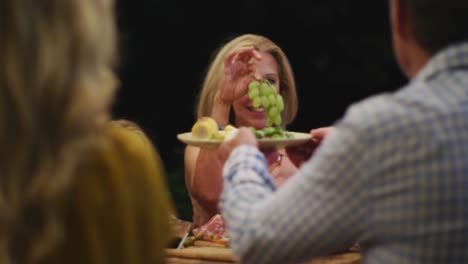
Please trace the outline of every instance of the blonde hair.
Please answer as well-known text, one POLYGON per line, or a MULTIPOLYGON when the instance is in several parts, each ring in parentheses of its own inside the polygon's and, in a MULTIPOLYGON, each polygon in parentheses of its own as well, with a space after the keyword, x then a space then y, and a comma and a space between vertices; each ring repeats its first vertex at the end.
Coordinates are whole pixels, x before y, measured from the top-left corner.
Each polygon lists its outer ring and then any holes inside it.
POLYGON ((223 79, 224 73, 224 60, 230 51, 236 48, 246 46, 253 46, 262 52, 270 53, 278 63, 278 71, 281 90, 280 93, 283 98, 285 107, 282 113, 282 126, 286 126, 292 122, 296 116, 298 107, 298 103, 296 87, 293 72, 287 57, 281 48, 271 40, 261 35, 249 34, 245 34, 236 37, 227 42, 214 53, 215 55, 209 66, 203 83, 201 92, 199 93, 197 107, 197 119, 206 116, 210 116, 213 107, 214 99, 216 92, 219 88, 223 79))
POLYGON ((106 129, 107 140, 96 146, 78 167, 77 177, 67 198, 62 208, 63 216, 68 233, 63 242, 44 262, 48 264, 59 264, 63 263, 76 264, 86 263, 97 264, 112 264, 116 263, 137 264, 155 264, 164 262, 164 249, 168 247, 174 235, 171 223, 171 214, 173 214, 173 204, 167 186, 165 171, 162 161, 156 149, 138 126, 131 122, 123 122, 119 121, 109 123, 106 129))
POLYGON ((0 263, 34 263, 48 252, 63 235, 58 224, 59 220, 55 209, 71 182, 75 167, 88 147, 92 146, 97 139, 97 131, 109 114, 109 107, 113 99, 116 82, 112 69, 116 62, 114 4, 111 0, 0 0, 0 169, 0 263))
MULTIPOLYGON (((153 143, 140 125, 133 121, 126 119, 113 119, 115 120, 110 120, 108 123, 109 128, 128 132, 127 134, 131 135, 137 139, 134 141, 138 141, 141 145, 140 149, 151 152, 153 148, 154 148, 153 143)), ((153 154, 148 154, 151 155, 153 154)))

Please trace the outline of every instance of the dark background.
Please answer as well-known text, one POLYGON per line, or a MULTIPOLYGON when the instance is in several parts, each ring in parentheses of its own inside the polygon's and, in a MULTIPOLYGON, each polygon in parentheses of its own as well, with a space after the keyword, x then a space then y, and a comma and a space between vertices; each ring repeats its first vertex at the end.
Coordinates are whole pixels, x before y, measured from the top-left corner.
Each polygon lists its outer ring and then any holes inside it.
POLYGON ((183 165, 183 146, 176 138, 176 134, 189 131, 195 119, 194 115, 195 99, 200 88, 205 70, 215 49, 227 38, 245 33, 256 33, 264 35, 276 42, 284 51, 289 58, 295 74, 299 97, 299 114, 289 130, 306 132, 315 127, 330 125, 341 116, 350 104, 379 92, 393 91, 406 81, 397 66, 392 52, 388 18, 387 1, 377 0, 276 1, 258 0, 231 1, 177 0, 166 1, 150 0, 120 0, 117 5, 120 36, 120 64, 119 73, 121 84, 113 110, 115 118, 126 118, 137 122, 148 134, 158 149, 166 167, 169 186, 181 218, 191 220, 191 206, 184 186, 183 165))

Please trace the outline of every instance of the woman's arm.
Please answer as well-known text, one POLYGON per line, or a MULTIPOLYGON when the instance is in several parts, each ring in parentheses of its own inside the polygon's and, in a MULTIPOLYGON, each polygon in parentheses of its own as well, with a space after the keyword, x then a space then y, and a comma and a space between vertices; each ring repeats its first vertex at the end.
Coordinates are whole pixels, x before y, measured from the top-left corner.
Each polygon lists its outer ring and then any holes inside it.
POLYGON ((193 213, 194 225, 198 226, 202 224, 212 216, 219 212, 218 204, 220 195, 222 188, 222 175, 221 177, 222 164, 217 155, 217 150, 212 150, 204 149, 192 146, 187 146, 184 153, 185 171, 185 176, 186 186, 191 199, 196 201, 197 207, 194 206, 193 213))
MULTIPOLYGON (((203 223, 208 218, 219 212, 219 199, 222 188, 222 164, 217 150, 209 150, 191 146, 187 146, 184 153, 186 185, 193 204, 195 200, 194 213, 194 221, 197 222, 199 218, 202 223, 195 223, 195 227, 203 223)), ((249 46, 236 49, 230 52, 226 57, 224 63, 224 76, 215 94, 211 116, 217 123, 221 127, 229 124, 230 112, 233 102, 247 93, 247 87, 249 82, 254 78, 255 72, 255 67, 254 62, 262 57, 254 47, 249 46)))

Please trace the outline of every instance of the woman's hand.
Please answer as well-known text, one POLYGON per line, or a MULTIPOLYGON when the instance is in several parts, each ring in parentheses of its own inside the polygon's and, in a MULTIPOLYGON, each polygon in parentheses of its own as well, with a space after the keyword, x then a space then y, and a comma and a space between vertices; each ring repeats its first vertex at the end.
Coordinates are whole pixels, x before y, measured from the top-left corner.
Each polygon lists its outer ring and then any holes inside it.
POLYGON ((218 91, 220 99, 227 104, 232 104, 233 101, 247 94, 248 85, 253 79, 262 79, 256 72, 255 67, 255 63, 261 59, 261 53, 252 46, 248 46, 246 47, 241 47, 230 52, 226 57, 224 63, 224 78, 222 85, 218 91))
POLYGON ((311 130, 310 132, 312 136, 312 140, 300 145, 286 147, 286 152, 291 161, 295 164, 296 167, 300 167, 300 165, 311 157, 317 148, 328 135, 335 129, 331 126, 323 127, 311 130))

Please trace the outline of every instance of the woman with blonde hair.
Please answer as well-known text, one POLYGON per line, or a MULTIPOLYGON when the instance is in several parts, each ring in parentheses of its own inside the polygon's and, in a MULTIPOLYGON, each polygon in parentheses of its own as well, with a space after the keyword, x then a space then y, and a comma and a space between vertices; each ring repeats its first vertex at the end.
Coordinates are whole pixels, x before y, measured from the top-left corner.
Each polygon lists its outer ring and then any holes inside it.
POLYGON ((145 151, 127 134, 106 127, 117 83, 113 71, 116 62, 116 32, 114 14, 114 2, 110 0, 0 0, 0 228, 0 263, 157 263, 163 261, 163 248, 170 241, 169 218, 172 207, 165 184, 162 165, 155 151, 145 151))
MULTIPOLYGON (((266 126, 266 116, 262 109, 255 109, 247 95, 247 84, 254 79, 265 79, 275 86, 284 101, 284 109, 281 115, 282 120, 281 127, 286 128, 295 118, 298 107, 296 88, 293 72, 288 59, 282 49, 270 39, 264 36, 253 34, 243 34, 231 39, 217 50, 213 59, 208 68, 198 100, 196 114, 197 119, 206 116, 212 117, 220 128, 229 124, 236 127, 249 126, 261 129, 266 126)), ((222 189, 222 179, 221 174, 222 164, 217 156, 217 151, 204 149, 188 145, 185 150, 185 179, 193 207, 193 219, 195 227, 205 224, 214 216, 220 212, 218 206, 220 193, 222 189)), ((277 187, 283 184, 286 179, 298 169, 289 159, 283 149, 264 150, 277 187)))

